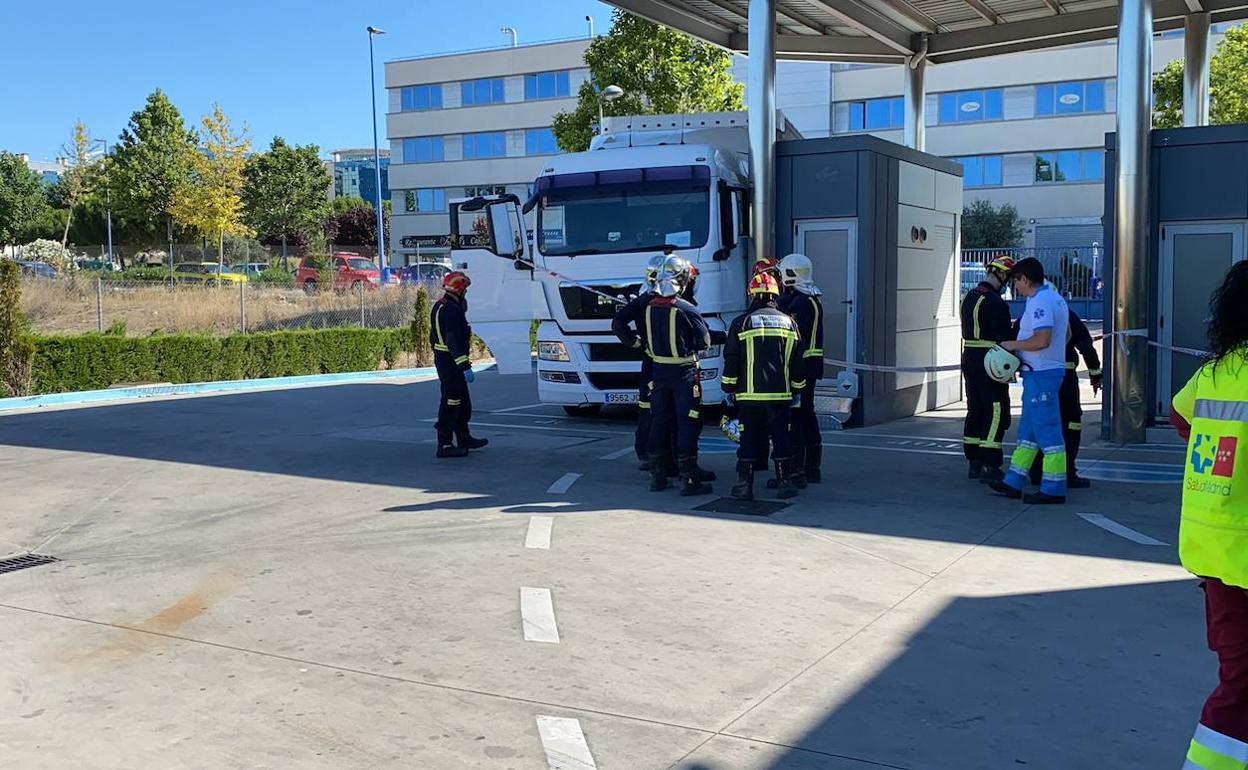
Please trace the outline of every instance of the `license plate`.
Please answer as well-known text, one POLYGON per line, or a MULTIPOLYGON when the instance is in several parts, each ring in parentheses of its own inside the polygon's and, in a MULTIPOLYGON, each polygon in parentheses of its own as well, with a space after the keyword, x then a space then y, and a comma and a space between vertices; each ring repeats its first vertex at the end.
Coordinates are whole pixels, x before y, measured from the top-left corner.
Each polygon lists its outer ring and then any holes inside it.
POLYGON ((610 393, 606 394, 606 403, 638 403, 638 392, 622 392, 620 393, 610 393))

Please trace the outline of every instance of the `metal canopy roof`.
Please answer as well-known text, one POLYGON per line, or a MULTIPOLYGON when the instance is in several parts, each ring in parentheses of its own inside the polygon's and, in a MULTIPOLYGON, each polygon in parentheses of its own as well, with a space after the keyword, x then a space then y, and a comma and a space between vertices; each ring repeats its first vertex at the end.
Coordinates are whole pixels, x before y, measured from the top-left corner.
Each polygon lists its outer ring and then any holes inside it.
MULTIPOLYGON (((934 64, 1112 38, 1117 35, 1118 3, 1114 0, 776 0, 777 18, 776 58, 839 61, 896 62, 921 50, 926 37, 927 57, 934 64)), ((737 52, 747 51, 748 0, 605 0, 609 4, 737 52)), ((1154 19, 1157 32, 1182 27, 1185 14, 1208 11, 1213 23, 1248 18, 1248 0, 1154 0, 1154 19)))

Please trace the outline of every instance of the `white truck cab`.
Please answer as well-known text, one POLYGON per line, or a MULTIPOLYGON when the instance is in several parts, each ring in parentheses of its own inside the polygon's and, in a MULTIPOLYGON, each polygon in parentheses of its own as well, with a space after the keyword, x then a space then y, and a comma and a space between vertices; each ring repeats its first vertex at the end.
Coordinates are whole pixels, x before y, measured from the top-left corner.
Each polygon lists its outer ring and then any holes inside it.
MULTIPOLYGON (((745 286, 754 252, 748 236, 749 166, 745 113, 611 118, 587 152, 555 156, 535 181, 534 195, 523 207, 514 195, 451 202, 452 262, 472 278, 468 312, 475 332, 489 345, 504 373, 530 372, 531 329, 535 320, 540 401, 562 405, 570 412, 637 400, 641 351, 626 349, 609 330, 616 308, 640 291, 647 262, 656 255, 669 252, 692 262, 699 271, 694 300, 711 329, 723 330, 747 305, 745 286), (533 214, 533 238, 526 237, 525 212, 533 214)), ((704 403, 721 402, 722 349, 715 345, 699 361, 704 403)))

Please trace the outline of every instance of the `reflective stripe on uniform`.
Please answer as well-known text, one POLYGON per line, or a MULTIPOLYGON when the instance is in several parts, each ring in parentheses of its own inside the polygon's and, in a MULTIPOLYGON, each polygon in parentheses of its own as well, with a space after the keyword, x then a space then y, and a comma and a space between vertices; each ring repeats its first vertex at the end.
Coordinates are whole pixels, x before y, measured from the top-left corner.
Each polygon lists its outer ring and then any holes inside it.
POLYGON ((464 355, 455 359, 455 364, 463 364, 469 362, 469 355, 464 355))
POLYGON ((695 409, 691 409, 688 413, 688 417, 695 420, 700 418, 700 414, 699 410, 695 409))
POLYGON ((1102 370, 1098 368, 1099 369, 1090 369, 1088 372, 1090 376, 1098 376, 1102 375, 1102 370))
POLYGON ((1077 369, 1077 362, 1065 362, 1065 368, 1068 370, 1073 370, 1077 369))
POLYGON ((650 402, 645 400, 639 400, 638 407, 642 409, 650 409, 651 407, 650 402))
POLYGON ((436 308, 434 315, 434 321, 433 325, 437 336, 437 341, 433 344, 434 351, 445 352, 450 352, 446 344, 442 330, 440 316, 443 306, 439 303, 436 308))
POLYGON ((653 337, 653 333, 651 317, 651 308, 648 306, 644 314, 645 318, 645 328, 647 344, 647 349, 651 356, 653 357, 655 349, 653 337))
POLYGON ((790 385, 792 390, 796 391, 800 391, 806 387, 806 380, 791 382, 790 385))
MULTIPOLYGON (((669 309, 669 351, 672 357, 678 357, 677 334, 676 324, 678 309, 674 306, 669 309)), ((692 359, 696 361, 696 357, 692 359)))
POLYGON ((986 435, 984 441, 985 448, 999 448, 999 442, 992 447, 988 447, 988 443, 997 441, 995 438, 998 432, 1002 416, 1001 402, 997 401, 992 404, 993 415, 986 435))
POLYGON ((981 335, 979 316, 979 311, 986 296, 981 294, 972 311, 973 325, 973 335, 978 340, 981 335))
POLYGON ((736 401, 791 401, 793 394, 779 393, 750 393, 740 393, 736 394, 736 401))
POLYGON ((976 437, 962 436, 962 442, 967 445, 976 446, 980 445, 982 443, 981 439, 975 438, 976 437))
POLYGON ((738 378, 734 376, 729 376, 725 375, 721 377, 721 384, 734 385, 738 383, 738 378))
POLYGON ((678 356, 663 356, 651 355, 652 362, 663 364, 685 364, 696 363, 697 359, 696 355, 686 356, 682 357, 678 356))
POLYGON ((993 348, 997 343, 991 340, 973 339, 969 339, 967 340, 963 340, 964 347, 969 348, 993 348))
POLYGON ((822 358, 824 351, 821 349, 816 348, 812 348, 803 353, 803 358, 822 358))
POLYGON ((451 406, 456 406, 461 405, 461 399, 447 399, 447 404, 451 406))
POLYGON ((1082 422, 1070 422, 1067 426, 1068 430, 1075 431, 1082 431, 1082 422))
POLYGON ((809 336, 810 346, 808 350, 804 352, 803 358, 816 356, 822 357, 824 351, 814 348, 817 340, 817 332, 820 327, 820 303, 811 297, 810 301, 814 311, 814 317, 809 336))
POLYGON ((1238 422, 1243 423, 1248 423, 1248 401, 1217 400, 1209 399, 1196 399, 1194 417, 1238 422))
POLYGON ((1188 751, 1184 768, 1191 767, 1203 770, 1245 770, 1248 766, 1248 744, 1213 730, 1203 725, 1198 725, 1188 751))

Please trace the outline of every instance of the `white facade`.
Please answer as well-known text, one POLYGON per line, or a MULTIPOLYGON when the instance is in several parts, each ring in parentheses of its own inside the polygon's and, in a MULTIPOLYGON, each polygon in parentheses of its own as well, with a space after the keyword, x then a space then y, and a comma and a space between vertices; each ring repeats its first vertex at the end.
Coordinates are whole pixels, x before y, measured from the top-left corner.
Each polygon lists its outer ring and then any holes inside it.
POLYGON ((447 201, 477 193, 511 192, 525 200, 532 183, 556 149, 550 129, 554 114, 575 109, 577 92, 590 76, 583 59, 589 39, 576 40, 387 62, 384 69, 388 100, 386 132, 390 145, 389 183, 392 200, 391 234, 395 264, 411 263, 420 258, 446 254, 449 230, 447 201))

